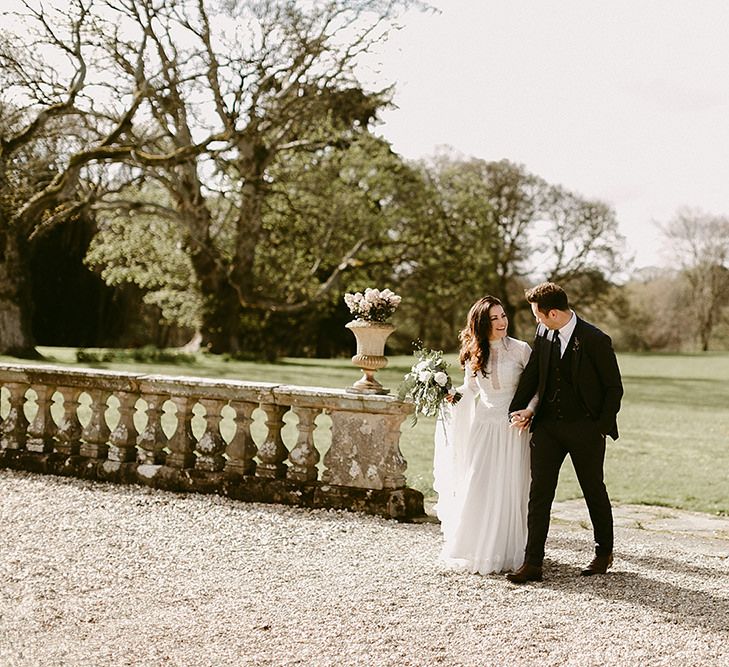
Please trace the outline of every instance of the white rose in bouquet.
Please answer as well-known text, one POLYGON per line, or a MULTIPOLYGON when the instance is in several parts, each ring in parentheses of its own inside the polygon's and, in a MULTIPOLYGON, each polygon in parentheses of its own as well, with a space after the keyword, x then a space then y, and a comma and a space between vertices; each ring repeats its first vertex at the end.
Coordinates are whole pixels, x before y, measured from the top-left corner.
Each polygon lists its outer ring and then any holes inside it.
POLYGON ((433 379, 439 386, 444 387, 448 382, 449 378, 446 372, 440 371, 434 374, 433 379))
POLYGON ((426 384, 430 381, 432 377, 432 373, 431 372, 427 370, 423 370, 418 373, 418 380, 422 383, 426 384))

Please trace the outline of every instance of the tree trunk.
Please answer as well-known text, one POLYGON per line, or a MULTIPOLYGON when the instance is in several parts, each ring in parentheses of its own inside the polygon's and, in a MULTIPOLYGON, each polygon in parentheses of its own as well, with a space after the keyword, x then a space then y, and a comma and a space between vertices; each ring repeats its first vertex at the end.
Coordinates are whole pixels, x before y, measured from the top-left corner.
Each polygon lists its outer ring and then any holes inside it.
POLYGON ((510 329, 509 334, 514 337, 518 337, 518 326, 516 320, 517 307, 511 301, 509 293, 509 280, 506 276, 506 271, 503 269, 499 271, 498 279, 497 295, 501 302, 505 313, 509 321, 510 329))
POLYGON ((31 273, 26 241, 18 238, 14 229, 9 229, 0 219, 0 283, 0 353, 23 357, 37 357, 38 353, 34 348, 34 342, 31 325, 32 317, 32 302, 30 288, 31 273))
POLYGON ((504 292, 504 296, 502 299, 502 304, 509 321, 511 331, 509 335, 517 338, 519 333, 516 318, 517 309, 515 305, 511 303, 508 296, 504 292))
POLYGON ((714 319, 713 315, 715 311, 714 299, 712 297, 710 286, 709 289, 702 290, 698 297, 698 302, 699 314, 698 318, 699 326, 699 336, 702 353, 708 351, 711 338, 714 326, 714 319))
POLYGON ((201 347, 215 354, 239 352, 239 340, 241 305, 238 295, 227 277, 223 258, 215 256, 215 249, 211 241, 207 247, 191 248, 191 259, 203 301, 200 332, 201 340, 201 347))
POLYGON ((203 303, 200 332, 202 348, 216 354, 239 352, 239 336, 241 307, 239 297, 228 276, 229 264, 219 253, 211 236, 211 215, 204 198, 195 162, 179 166, 178 173, 179 181, 171 192, 175 199, 181 219, 186 221, 189 230, 187 245, 203 303))
POLYGON ((240 349, 239 337, 241 308, 239 300, 235 291, 226 280, 218 281, 220 287, 214 292, 201 287, 204 300, 201 329, 201 346, 216 354, 229 353, 236 354, 240 349))
POLYGON ((713 325, 711 321, 705 321, 700 324, 700 329, 699 334, 701 349, 702 352, 707 352, 709 348, 709 345, 713 329, 713 325))

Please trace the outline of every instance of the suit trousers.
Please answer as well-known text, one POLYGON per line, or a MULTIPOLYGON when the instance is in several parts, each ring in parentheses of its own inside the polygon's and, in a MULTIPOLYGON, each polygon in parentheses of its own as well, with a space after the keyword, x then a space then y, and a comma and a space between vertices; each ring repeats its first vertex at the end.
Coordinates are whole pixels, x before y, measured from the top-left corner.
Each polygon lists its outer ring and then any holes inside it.
POLYGON ((592 521, 596 555, 609 555, 613 549, 613 523, 611 505, 604 482, 603 468, 606 444, 605 436, 601 433, 593 420, 566 421, 545 419, 535 423, 530 446, 531 476, 528 509, 528 536, 526 550, 526 562, 535 565, 541 565, 544 557, 545 544, 549 528, 551 508, 558 481, 559 472, 565 457, 569 454, 592 521))

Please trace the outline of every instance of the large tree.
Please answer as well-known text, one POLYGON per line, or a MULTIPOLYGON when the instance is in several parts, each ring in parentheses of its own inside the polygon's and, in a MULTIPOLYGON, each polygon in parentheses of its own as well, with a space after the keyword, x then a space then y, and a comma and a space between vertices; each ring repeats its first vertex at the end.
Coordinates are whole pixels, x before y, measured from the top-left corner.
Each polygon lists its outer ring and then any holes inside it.
MULTIPOLYGON (((103 45, 112 65, 119 69, 119 83, 132 76, 147 82, 145 96, 147 116, 129 130, 136 144, 148 155, 185 150, 210 126, 218 128, 222 142, 203 153, 191 152, 188 159, 145 167, 142 176, 167 190, 169 205, 158 209, 163 215, 176 214, 184 247, 190 258, 202 299, 201 328, 204 342, 213 352, 237 351, 241 316, 245 311, 296 313, 318 301, 367 246, 369 232, 365 229, 329 263, 331 271, 312 273, 316 280, 297 283, 292 290, 274 292, 260 278, 261 254, 265 254, 268 235, 265 222, 269 199, 276 193, 278 167, 302 154, 315 155, 326 149, 346 146, 366 129, 389 99, 389 89, 368 91, 357 76, 359 58, 385 37, 397 10, 406 6, 408 1, 362 2, 351 0, 222 3, 170 0, 129 0, 119 4, 134 39, 125 32, 110 33, 103 45), (146 41, 141 69, 135 66, 139 45, 146 41)), ((112 197, 118 207, 141 204, 112 197)))
MULTIPOLYGON (((331 0, 316 2, 249 0, 240 3, 206 0, 75 0, 71 3, 38 3, 23 1, 30 39, 3 45, 1 67, 8 101, 20 101, 20 114, 3 140, 3 177, 19 147, 48 127, 48 119, 62 113, 78 119, 77 142, 61 155, 53 178, 22 201, 15 199, 0 223, 24 242, 83 207, 174 216, 201 293, 203 341, 214 351, 235 350, 242 310, 294 312, 308 307, 324 294, 367 244, 366 236, 357 239, 332 265, 332 271, 304 293, 271 299, 257 279, 255 267, 264 236, 263 211, 273 186, 272 165, 293 155, 345 144, 366 128, 389 98, 389 89, 370 90, 359 80, 358 65, 361 57, 386 37, 398 12, 413 3, 409 0, 331 0), (129 198, 129 192, 143 192, 145 182, 167 193, 160 201, 129 198), (58 69, 59 55, 67 57, 68 65, 58 69)), ((22 320, 25 301, 17 290, 9 296, 22 320)), ((23 348, 33 344, 26 327, 19 340, 23 348)))
POLYGON ((710 214, 700 210, 685 207, 678 210, 673 219, 660 227, 668 243, 673 261, 688 286, 688 297, 685 301, 685 312, 691 313, 697 339, 701 350, 708 351, 714 329, 726 310, 729 299, 729 217, 710 214))
MULTIPOLYGON (((422 166, 435 191, 439 207, 438 215, 429 222, 434 243, 430 252, 421 256, 414 264, 410 288, 423 291, 419 302, 433 305, 423 323, 423 335, 432 336, 435 328, 441 331, 434 313, 439 310, 448 320, 451 333, 460 322, 469 303, 488 292, 501 299, 510 318, 524 308, 523 288, 530 283, 547 279, 561 282, 581 308, 592 306, 609 293, 611 281, 623 266, 622 251, 625 243, 618 232, 614 211, 603 202, 588 200, 560 186, 551 185, 522 166, 506 160, 494 161, 456 157, 445 153, 422 166)), ((440 332, 435 338, 445 346, 440 332)))
POLYGON ((78 98, 85 84, 87 72, 80 33, 88 19, 87 6, 77 1, 51 31, 45 11, 26 6, 40 27, 25 36, 32 44, 6 31, 0 35, 0 353, 30 354, 34 348, 31 329, 32 303, 30 287, 30 238, 38 226, 41 216, 58 203, 62 195, 48 199, 47 206, 25 217, 18 214, 41 192, 49 189, 63 167, 63 154, 73 142, 71 138, 79 129, 76 118, 78 98), (57 58, 65 66, 62 73, 46 67, 45 58, 57 58))
MULTIPOLYGON (((147 82, 138 76, 120 97, 107 94, 109 74, 98 49, 98 38, 106 28, 106 21, 95 12, 101 3, 85 0, 56 3, 21 0, 22 11, 14 16, 17 26, 15 32, 5 31, 0 38, 0 199, 0 279, 0 352, 32 353, 34 342, 30 325, 32 311, 30 249, 35 239, 55 225, 89 212, 89 207, 119 179, 109 165, 123 162, 137 167, 183 161, 188 154, 200 151, 219 136, 207 136, 182 150, 150 155, 140 151, 128 129, 145 98, 147 82)), ((145 53, 139 48, 134 65, 139 70, 145 53)))
MULTIPOLYGON (((267 339, 272 352, 311 351, 311 342, 317 339, 316 331, 308 331, 308 346, 287 338, 286 326, 267 336, 278 325, 290 322, 296 331, 321 328, 328 317, 342 315, 341 292, 374 284, 395 286, 399 267, 419 249, 409 231, 421 219, 426 206, 421 176, 389 148, 388 143, 362 130, 340 146, 326 147, 314 153, 304 152, 273 162, 269 171, 270 188, 261 210, 261 233, 252 270, 256 282, 272 309, 241 308, 237 314, 243 319, 239 336, 248 352, 262 353, 261 344, 267 339), (304 303, 313 292, 322 294, 311 309, 285 308, 278 304, 304 303), (336 267, 348 253, 352 258, 346 271, 336 267)), ((131 194, 123 193, 127 203, 133 197, 137 207, 109 203, 109 209, 98 208, 100 231, 93 241, 87 259, 110 284, 134 283, 146 293, 145 301, 161 307, 167 322, 200 327, 203 311, 199 283, 184 244, 184 229, 177 224, 177 216, 166 193, 148 186, 131 194)), ((223 248, 234 238, 236 217, 228 214, 231 205, 224 197, 207 199, 213 216, 221 222, 217 235, 223 248)), ((345 350, 349 335, 345 330, 345 350)))

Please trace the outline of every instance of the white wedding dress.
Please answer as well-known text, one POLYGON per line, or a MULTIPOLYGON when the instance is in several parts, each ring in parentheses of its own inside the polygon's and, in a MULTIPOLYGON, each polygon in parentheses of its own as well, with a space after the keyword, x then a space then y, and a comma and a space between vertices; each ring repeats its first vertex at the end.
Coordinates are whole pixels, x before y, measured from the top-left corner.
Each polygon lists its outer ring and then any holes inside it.
POLYGON ((464 396, 454 407, 446 403, 436 423, 434 466, 434 489, 438 494, 437 513, 445 541, 440 557, 449 567, 484 574, 518 569, 523 564, 527 530, 527 505, 530 476, 528 433, 509 426, 508 409, 522 371, 530 356, 530 348, 527 343, 508 337, 491 343, 487 375, 474 375, 470 368, 466 367, 464 385, 458 389, 464 396))

